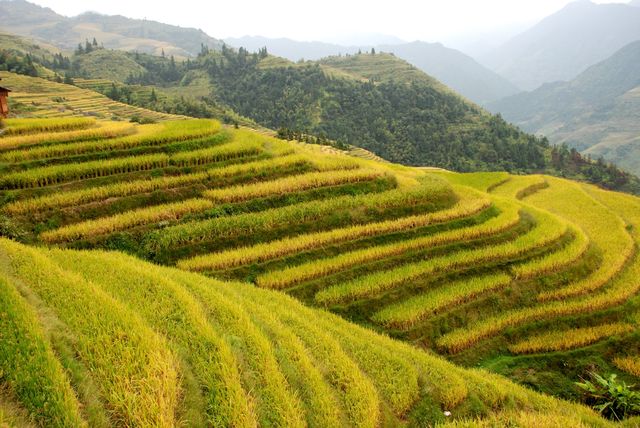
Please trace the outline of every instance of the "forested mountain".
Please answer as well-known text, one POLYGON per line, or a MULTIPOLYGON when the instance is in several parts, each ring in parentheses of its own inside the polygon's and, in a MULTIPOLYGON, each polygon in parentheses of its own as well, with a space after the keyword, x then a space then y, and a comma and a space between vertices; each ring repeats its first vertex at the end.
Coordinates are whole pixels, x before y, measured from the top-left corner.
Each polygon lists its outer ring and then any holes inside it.
POLYGON ((86 13, 71 18, 60 15, 48 8, 44 8, 23 0, 0 0, 0 30, 45 41, 67 50, 74 50, 80 41, 99 39, 107 48, 150 53, 158 55, 163 51, 168 55, 185 56, 194 56, 199 52, 202 44, 212 48, 218 48, 222 43, 200 30, 175 26, 152 21, 127 18, 123 16, 109 16, 93 13, 86 13))
MULTIPOLYGON (((545 139, 526 134, 461 97, 437 80, 391 54, 373 53, 328 58, 317 62, 294 63, 269 55, 265 49, 251 55, 246 49, 235 50, 224 46, 220 52, 203 47, 199 57, 184 61, 165 56, 110 51, 102 53, 98 43, 87 43, 86 47, 77 50, 72 58, 58 56, 56 61, 46 64, 56 69, 52 79, 69 81, 99 91, 114 100, 161 112, 200 117, 216 117, 228 123, 256 123, 272 129, 281 129, 287 138, 303 135, 311 135, 324 141, 329 140, 339 147, 350 145, 364 148, 388 160, 411 165, 437 166, 460 171, 501 170, 516 172, 544 172, 591 181, 607 187, 635 192, 639 192, 638 179, 603 163, 594 163, 565 148, 551 149, 545 139), (118 58, 120 81, 85 82, 86 78, 105 77, 102 72, 115 66, 114 56, 118 58)), ((27 55, 20 60, 24 64, 36 63, 40 60, 27 55)))
POLYGON ((640 40, 623 47, 611 57, 591 67, 570 82, 559 82, 545 85, 534 91, 513 96, 490 105, 491 110, 502 113, 506 119, 518 124, 528 131, 547 135, 553 143, 564 143, 594 157, 602 157, 619 165, 636 174, 640 173, 640 40))
POLYGON ((572 79, 592 65, 607 58, 624 46, 633 41, 640 39, 640 9, 626 4, 594 4, 587 0, 582 0, 571 3, 558 12, 546 18, 532 28, 515 37, 499 48, 480 58, 481 62, 523 89, 531 91, 544 83, 572 79))
POLYGON ((216 100, 231 107, 240 114, 271 128, 285 128, 328 137, 340 142, 365 148, 388 160, 413 165, 429 165, 464 171, 487 170, 503 170, 525 172, 539 171, 585 179, 610 187, 638 191, 638 179, 603 163, 594 163, 565 148, 550 148, 547 141, 522 132, 497 116, 493 116, 449 90, 436 80, 390 54, 364 54, 342 57, 333 57, 314 63, 293 64, 275 60, 264 51, 259 55, 252 55, 242 48, 237 52, 226 48, 220 53, 212 53, 199 59, 210 75, 216 100))
POLYGON ((276 39, 261 37, 246 37, 225 39, 231 46, 242 47, 256 53, 261 48, 266 47, 270 53, 295 61, 302 59, 309 60, 317 60, 330 56, 349 54, 355 54, 359 52, 370 52, 372 48, 379 52, 392 53, 440 81, 472 101, 482 104, 512 95, 520 91, 512 83, 480 64, 472 58, 457 50, 446 47, 439 43, 430 43, 418 41, 407 43, 389 44, 373 46, 348 46, 319 42, 302 42, 284 38, 276 39))

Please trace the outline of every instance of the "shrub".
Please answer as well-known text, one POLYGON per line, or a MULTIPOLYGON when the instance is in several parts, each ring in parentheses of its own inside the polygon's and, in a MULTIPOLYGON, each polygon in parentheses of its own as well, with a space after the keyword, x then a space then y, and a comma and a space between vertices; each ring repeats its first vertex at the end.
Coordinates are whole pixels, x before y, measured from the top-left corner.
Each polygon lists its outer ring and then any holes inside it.
POLYGON ((618 381, 616 374, 611 374, 607 379, 595 373, 589 373, 593 381, 576 382, 576 385, 580 388, 585 391, 587 402, 607 418, 619 421, 630 415, 640 414, 640 394, 632 389, 636 385, 628 385, 623 381, 618 381))

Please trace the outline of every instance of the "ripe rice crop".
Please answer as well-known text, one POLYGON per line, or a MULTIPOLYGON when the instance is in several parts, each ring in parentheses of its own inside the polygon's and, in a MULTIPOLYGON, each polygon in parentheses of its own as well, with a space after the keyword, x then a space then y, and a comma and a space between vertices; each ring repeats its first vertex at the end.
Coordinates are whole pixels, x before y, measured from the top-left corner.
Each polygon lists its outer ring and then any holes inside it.
POLYGON ((93 118, 88 118, 70 117, 68 118, 54 118, 32 119, 18 119, 12 118, 5 121, 6 127, 2 135, 5 136, 20 135, 34 133, 54 132, 84 129, 94 126, 97 121, 93 118))
POLYGON ((32 135, 16 136, 11 136, 0 138, 0 151, 26 147, 43 144, 64 143, 69 143, 84 140, 95 140, 119 137, 131 134, 135 132, 135 127, 129 123, 107 122, 99 127, 65 132, 51 133, 41 133, 32 135))
MULTIPOLYGON (((206 406, 201 410, 210 426, 249 426, 253 424, 248 394, 243 390, 235 356, 232 347, 224 338, 217 323, 210 322, 207 306, 184 286, 163 275, 150 265, 142 271, 132 258, 120 254, 101 252, 82 253, 63 250, 53 250, 47 253, 67 270, 76 272, 116 298, 126 301, 147 323, 166 337, 169 342, 191 366, 193 374, 200 383, 206 406), (132 278, 137 278, 132 288, 132 278)), ((215 302, 221 316, 229 320, 229 324, 240 326, 247 325, 238 320, 238 314, 232 312, 224 302, 215 302)))
POLYGON ((68 156, 96 152, 102 152, 114 150, 122 150, 142 146, 152 146, 209 136, 218 133, 221 127, 219 122, 206 120, 186 120, 182 121, 165 122, 161 124, 143 125, 137 127, 137 133, 126 137, 95 141, 89 141, 52 145, 24 150, 14 150, 0 154, 0 160, 11 162, 19 162, 29 160, 68 156))
POLYGON ((180 166, 178 167, 194 166, 217 162, 259 154, 263 152, 263 144, 257 141, 253 141, 243 142, 234 142, 217 147, 203 149, 177 153, 172 155, 170 161, 171 165, 180 166))
POLYGON ((567 227, 565 223, 557 221, 554 216, 542 211, 531 210, 537 221, 536 227, 529 232, 517 238, 512 242, 477 249, 457 251, 444 256, 408 264, 389 270, 371 273, 347 282, 334 285, 315 294, 315 301, 320 304, 327 305, 351 302, 360 299, 374 297, 400 286, 408 281, 421 277, 479 264, 489 263, 521 256, 530 251, 539 248, 543 248, 562 237, 566 232, 567 227))
POLYGON ((589 345, 605 338, 631 332, 635 329, 632 325, 624 323, 614 323, 612 324, 606 324, 593 327, 585 327, 566 330, 549 332, 534 336, 517 343, 509 346, 509 350, 515 354, 523 354, 541 352, 559 351, 571 349, 589 345))
POLYGON ((401 302, 384 308, 373 315, 372 320, 389 328, 409 329, 422 321, 446 308, 463 303, 472 299, 477 295, 505 287, 512 282, 511 276, 503 273, 496 273, 483 276, 467 278, 452 282, 401 302))
POLYGON ((175 188, 205 182, 210 179, 221 179, 246 174, 256 175, 268 173, 292 166, 309 164, 305 157, 297 155, 282 157, 226 166, 221 168, 213 168, 207 171, 175 176, 166 176, 157 178, 129 181, 71 191, 50 194, 39 197, 12 202, 2 207, 5 212, 13 215, 27 214, 31 212, 52 209, 57 209, 96 202, 111 198, 123 197, 152 192, 158 190, 175 188))
POLYGON ((467 186, 486 192, 504 183, 510 179, 510 175, 505 172, 484 172, 460 173, 442 172, 444 173, 437 173, 447 178, 447 180, 460 185, 467 186))
POLYGON ((170 158, 165 154, 145 155, 77 163, 46 166, 18 172, 10 173, 0 178, 0 188, 8 189, 42 187, 57 184, 68 181, 100 177, 109 175, 147 170, 168 166, 170 158))
POLYGON ((69 330, 74 332, 74 347, 77 351, 77 358, 90 371, 113 420, 132 426, 171 426, 176 413, 180 391, 175 356, 167 349, 165 339, 145 324, 141 317, 124 304, 114 299, 91 282, 74 273, 63 270, 35 248, 24 246, 8 240, 1 240, 0 248, 10 262, 3 267, 4 273, 19 276, 23 285, 28 287, 56 316, 69 330))
POLYGON ((572 241, 562 249, 548 254, 541 257, 530 260, 512 267, 511 271, 514 275, 516 279, 527 279, 552 272, 555 272, 579 260, 589 247, 590 242, 584 231, 571 225, 569 227, 573 235, 572 241))
POLYGON ((549 178, 552 187, 544 191, 545 195, 533 195, 528 200, 535 204, 552 209, 564 216, 581 227, 595 247, 600 251, 602 260, 598 269, 594 272, 581 280, 571 283, 565 287, 541 293, 538 298, 542 301, 560 299, 584 294, 595 291, 605 286, 609 280, 621 271, 635 251, 635 244, 627 230, 625 222, 610 209, 590 196, 576 183, 549 178))
POLYGON ((167 228, 153 237, 151 250, 163 249, 215 239, 241 236, 247 234, 283 227, 289 224, 298 224, 316 221, 337 211, 354 210, 361 212, 399 207, 408 207, 438 200, 449 194, 450 188, 442 183, 407 190, 403 189, 392 190, 372 195, 368 194, 353 196, 348 195, 326 200, 308 202, 252 213, 187 223, 167 228))
POLYGON ((163 221, 176 220, 188 214, 199 212, 212 208, 214 204, 206 199, 192 199, 184 201, 159 205, 128 211, 111 216, 86 221, 66 226, 53 230, 44 232, 39 237, 47 243, 70 241, 90 238, 96 236, 103 235, 147 224, 163 221))
POLYGON ((202 196, 218 203, 234 203, 249 200, 251 199, 297 192, 327 186, 335 186, 344 184, 375 180, 382 177, 384 174, 376 170, 361 169, 363 170, 356 170, 314 172, 298 175, 290 176, 270 181, 265 181, 247 185, 241 185, 205 191, 202 196))
POLYGON ((640 358, 637 356, 628 356, 626 357, 617 357, 613 359, 614 365, 620 369, 637 377, 640 377, 640 358))
MULTIPOLYGON (((532 413, 553 412, 555 422, 596 426, 603 421, 584 407, 540 394, 484 370, 459 368, 437 355, 358 326, 328 312, 307 307, 289 296, 241 283, 225 283, 188 272, 147 263, 121 253, 34 248, 0 238, 0 247, 6 263, 0 264, 0 276, 9 278, 28 295, 38 299, 38 307, 58 321, 71 352, 59 357, 76 380, 81 376, 77 392, 89 426, 276 426, 363 427, 396 426, 425 420, 422 412, 414 414, 425 402, 438 413, 451 408, 457 417, 473 416, 477 405, 487 409, 525 410, 532 413), (91 398, 82 389, 86 383, 91 385, 91 398), (573 419, 561 419, 559 415, 571 415, 573 419)), ((30 371, 24 379, 38 378, 43 373, 30 371)), ((23 399, 15 403, 24 407, 23 399)))
POLYGON ((521 199, 538 190, 547 186, 547 182, 545 177, 537 175, 528 175, 526 176, 512 176, 507 180, 495 186, 491 189, 491 193, 511 198, 521 199))
POLYGON ((612 285, 599 294, 591 295, 574 300, 555 301, 544 303, 539 303, 535 306, 511 310, 496 316, 490 317, 467 327, 455 330, 443 336, 437 340, 437 344, 440 348, 453 353, 469 348, 482 339, 492 336, 509 327, 514 327, 532 321, 536 321, 577 314, 589 313, 621 304, 640 291, 640 264, 636 258, 625 271, 613 281, 612 285))
MULTIPOLYGON (((40 326, 37 313, 19 293, 3 272, 0 276, 0 371, 4 388, 11 390, 31 416, 41 426, 85 426, 80 415, 79 405, 63 369, 45 336, 44 329, 40 326)), ((2 414, 0 410, 0 426, 2 426, 2 414)))
POLYGON ((520 219, 517 206, 499 202, 497 205, 503 210, 503 214, 482 224, 464 228, 447 231, 440 233, 389 244, 371 247, 341 254, 333 257, 316 260, 310 262, 261 275, 256 278, 256 284, 262 287, 283 289, 309 280, 374 261, 403 254, 410 251, 420 250, 440 245, 477 239, 498 233, 516 225, 520 219))
POLYGON ((243 247, 226 251, 198 256, 188 259, 179 260, 178 266, 183 269, 198 271, 209 270, 221 270, 254 263, 263 262, 277 258, 333 244, 421 227, 453 220, 476 214, 490 205, 490 200, 466 193, 461 196, 461 200, 451 208, 431 213, 415 215, 386 221, 369 223, 291 237, 247 247, 243 247))

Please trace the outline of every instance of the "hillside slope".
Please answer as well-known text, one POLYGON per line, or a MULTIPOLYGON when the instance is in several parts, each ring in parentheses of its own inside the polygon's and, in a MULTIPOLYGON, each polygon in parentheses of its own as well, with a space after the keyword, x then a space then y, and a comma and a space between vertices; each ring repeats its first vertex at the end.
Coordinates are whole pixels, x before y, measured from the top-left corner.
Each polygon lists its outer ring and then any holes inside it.
MULTIPOLYGON (((41 246, 39 251, 7 244, 5 251, 60 255, 64 270, 76 270, 94 284, 113 286, 123 256, 105 255, 94 263, 89 254, 43 250, 49 248, 121 250, 159 264, 171 265, 235 284, 228 287, 242 289, 240 282, 289 294, 312 307, 316 305, 361 325, 433 351, 467 367, 483 366, 543 392, 576 401, 584 398, 574 383, 591 372, 614 373, 632 384, 637 379, 639 290, 640 198, 600 190, 592 186, 546 176, 512 176, 506 173, 461 174, 432 169, 413 168, 354 157, 331 147, 280 140, 255 131, 226 127, 209 120, 170 121, 151 125, 127 125, 127 135, 112 134, 114 124, 84 118, 10 119, 0 141, 0 232, 18 241, 41 246), (543 336, 550 331, 561 332, 561 338, 543 336)), ((493 405, 444 399, 412 407, 414 392, 403 395, 390 383, 373 379, 382 415, 389 421, 426 414, 434 419, 458 403, 453 415, 488 414, 493 405)), ((411 372, 400 352, 390 378, 402 385, 414 385, 404 377, 411 372)), ((457 396, 460 386, 447 379, 444 383, 447 397, 457 396)), ((130 297, 132 271, 122 276, 122 288, 130 297)), ((15 276, 29 280, 29 260, 15 276)), ((157 277, 172 278, 179 274, 158 268, 157 277)), ((417 381, 421 391, 435 392, 429 384, 417 381)), ((360 358, 375 361, 350 348, 360 358)), ((43 285, 35 278, 32 287, 43 285)), ((200 375, 197 367, 188 373, 200 375)))
POLYGON ((517 172, 542 172, 591 181, 609 188, 640 192, 639 179, 609 165, 593 163, 566 149, 552 149, 544 139, 527 134, 466 100, 432 77, 390 54, 362 54, 343 57, 330 57, 317 62, 296 64, 262 53, 252 55, 242 49, 237 52, 225 47, 222 52, 201 57, 200 62, 210 75, 215 100, 272 129, 284 128, 282 136, 292 130, 314 134, 366 149, 385 159, 405 164, 435 166, 459 171, 502 170, 517 172))
POLYGON ((134 117, 143 118, 155 121, 181 118, 181 116, 167 114, 149 110, 114 101, 99 93, 67 84, 58 83, 38 78, 0 71, 0 77, 5 85, 11 88, 12 92, 9 101, 12 113, 24 117, 53 117, 76 116, 91 116, 106 119, 124 119, 128 120, 134 117))
POLYGON ((163 51, 168 55, 174 55, 184 57, 197 55, 203 43, 213 49, 221 47, 221 42, 196 29, 178 27, 153 21, 132 19, 121 16, 109 16, 92 13, 87 13, 71 18, 60 15, 48 8, 44 8, 24 0, 2 0, 0 4, 0 14, 3 18, 0 27, 3 31, 46 41, 68 51, 72 51, 80 43, 97 37, 107 48, 152 53, 158 55, 163 51))
POLYGON ((438 43, 417 42, 388 45, 368 46, 357 47, 353 46, 343 46, 319 42, 302 42, 289 39, 273 39, 262 37, 246 37, 226 39, 229 44, 236 47, 243 47, 252 52, 258 52, 261 48, 266 47, 270 53, 294 61, 302 59, 309 60, 319 60, 326 57, 348 54, 356 54, 361 51, 368 52, 373 48, 379 52, 392 53, 428 74, 433 76, 460 94, 474 102, 482 104, 512 95, 518 92, 518 88, 500 76, 480 64, 470 57, 457 50, 446 47, 438 43))
POLYGON ((572 2, 558 12, 546 18, 532 28, 515 37, 496 50, 482 57, 480 61, 521 88, 527 90, 532 90, 547 82, 564 81, 572 79, 592 65, 602 61, 627 44, 640 38, 640 9, 626 4, 596 4, 585 0, 572 2))
POLYGON ((546 424, 604 426, 609 425, 584 407, 544 397, 483 371, 461 369, 434 356, 353 325, 323 311, 309 309, 282 294, 235 283, 224 283, 172 269, 162 268, 116 253, 32 249, 0 238, 1 257, 0 280, 1 322, 0 363, 14 407, 23 408, 38 424, 68 426, 152 425, 221 426, 357 426, 362 427, 395 426, 405 420, 413 424, 444 422, 443 410, 451 411, 456 420, 481 414, 499 421, 538 421, 546 424), (46 397, 46 406, 37 398, 46 397))
POLYGON ((591 67, 571 81, 545 85, 534 91, 513 96, 492 104, 488 107, 493 111, 499 112, 508 120, 517 124, 527 131, 544 134, 554 143, 564 143, 594 157, 602 157, 636 174, 640 172, 640 40, 626 46, 607 59, 591 67))

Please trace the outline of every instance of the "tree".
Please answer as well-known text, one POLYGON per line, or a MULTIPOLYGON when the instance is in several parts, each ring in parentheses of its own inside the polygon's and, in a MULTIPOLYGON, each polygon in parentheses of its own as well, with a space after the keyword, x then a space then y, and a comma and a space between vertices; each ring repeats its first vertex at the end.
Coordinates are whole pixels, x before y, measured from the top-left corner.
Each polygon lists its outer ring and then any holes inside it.
POLYGON ((157 96, 154 88, 152 88, 151 94, 149 100, 154 103, 157 102, 157 96))
POLYGON ((77 48, 75 52, 76 55, 82 55, 84 52, 84 50, 81 43, 79 43, 77 48))
POLYGON ((92 42, 92 46, 95 48, 97 48, 98 47, 98 43, 95 37, 94 37, 92 42))
POLYGON ((375 48, 372 47, 371 51, 371 55, 375 55, 376 53, 375 48))

